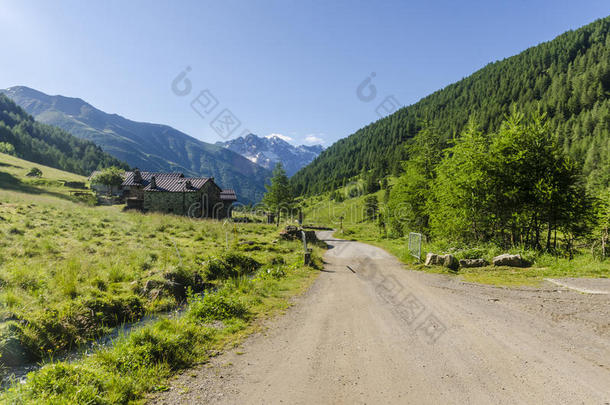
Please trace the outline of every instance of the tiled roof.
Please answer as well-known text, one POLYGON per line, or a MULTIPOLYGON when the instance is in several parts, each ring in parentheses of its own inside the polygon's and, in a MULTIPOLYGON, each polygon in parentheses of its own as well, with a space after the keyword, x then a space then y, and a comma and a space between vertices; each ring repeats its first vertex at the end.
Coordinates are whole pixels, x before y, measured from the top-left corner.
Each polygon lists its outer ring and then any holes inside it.
POLYGON ((125 174, 125 180, 123 181, 122 186, 138 186, 136 185, 146 186, 150 183, 150 179, 154 176, 158 182, 160 178, 161 179, 168 178, 173 178, 175 179, 180 178, 184 178, 184 174, 177 172, 166 173, 158 172, 147 172, 141 171, 140 174, 142 180, 138 183, 135 178, 135 171, 126 171, 125 174))
POLYGON ((220 199, 224 201, 236 201, 237 199, 237 197, 235 191, 232 189, 224 189, 226 190, 222 190, 220 194, 220 199))
POLYGON ((145 191, 170 192, 194 192, 200 190, 209 179, 210 178, 191 178, 164 176, 158 178, 155 176, 156 187, 152 189, 150 182, 142 189, 145 191))
MULTIPOLYGON (((209 179, 213 182, 213 178, 207 178, 203 177, 197 178, 186 178, 183 173, 175 172, 170 173, 154 172, 140 172, 141 181, 136 181, 135 171, 126 171, 122 186, 141 186, 143 191, 152 192, 194 192, 200 190, 209 179), (151 187, 151 183, 153 176, 155 179, 155 187, 151 187)), ((226 201, 236 201, 237 197, 235 191, 231 189, 221 190, 220 195, 221 200, 226 201)), ((219 188, 214 182, 215 187, 219 188)))

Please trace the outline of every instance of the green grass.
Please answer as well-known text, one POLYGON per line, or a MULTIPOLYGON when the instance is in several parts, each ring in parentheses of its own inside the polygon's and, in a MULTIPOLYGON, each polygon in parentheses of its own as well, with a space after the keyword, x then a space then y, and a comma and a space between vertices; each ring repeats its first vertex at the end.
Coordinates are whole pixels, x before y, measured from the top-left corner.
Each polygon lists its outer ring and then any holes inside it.
POLYGON ((79 361, 71 363, 63 362, 50 363, 39 370, 30 374, 25 384, 15 384, 0 397, 5 403, 37 403, 113 404, 142 403, 148 393, 167 390, 166 379, 177 371, 208 360, 208 355, 229 346, 235 346, 246 336, 259 328, 262 320, 286 308, 289 304, 288 298, 305 290, 316 274, 315 270, 296 264, 287 268, 286 276, 280 279, 261 275, 252 279, 244 278, 230 280, 218 293, 206 295, 204 299, 192 297, 187 312, 180 319, 164 319, 139 329, 122 338, 112 346, 79 361))
MULTIPOLYGON (((411 269, 433 273, 449 274, 468 282, 505 286, 529 285, 533 286, 540 285, 544 278, 567 277, 610 277, 610 260, 602 261, 593 258, 589 251, 583 248, 577 252, 572 260, 543 253, 516 248, 505 251, 494 245, 490 244, 479 246, 463 246, 444 241, 424 242, 422 248, 422 259, 429 252, 440 254, 452 253, 457 258, 484 258, 490 262, 493 257, 503 253, 518 253, 534 265, 527 268, 515 268, 490 266, 478 268, 461 269, 456 273, 442 267, 421 265, 408 251, 408 238, 390 238, 373 222, 364 220, 364 200, 366 196, 358 196, 339 203, 328 199, 329 194, 311 197, 305 201, 305 217, 307 223, 332 227, 338 231, 334 235, 340 238, 356 240, 377 246, 396 256, 411 269), (339 229, 341 222, 339 217, 343 217, 343 232, 339 229)), ((383 190, 376 193, 380 203, 383 199, 383 190)), ((342 190, 345 194, 349 186, 342 190)))
MULTIPOLYGON (((170 215, 124 212, 117 206, 94 207, 72 201, 62 181, 85 181, 82 177, 36 165, 44 173, 38 185, 30 185, 24 176, 33 164, 3 154, 0 158, 0 176, 10 176, 10 183, 0 183, 0 363, 8 365, 36 361, 48 362, 56 356, 89 343, 120 325, 139 320, 146 314, 161 314, 175 308, 194 292, 218 288, 218 294, 208 294, 202 301, 192 294, 185 316, 178 319, 163 319, 124 336, 117 343, 86 358, 70 363, 52 363, 31 374, 25 384, 15 384, 0 400, 11 403, 124 403, 141 400, 147 392, 163 389, 164 379, 177 370, 205 360, 208 352, 236 342, 257 328, 260 320, 288 307, 289 297, 304 290, 317 272, 303 265, 300 242, 276 241, 278 230, 275 226, 255 223, 226 224, 211 220, 196 220, 170 215), (223 327, 214 326, 218 320, 223 327)), ((317 246, 313 256, 321 255, 317 246)))
POLYGON ((10 155, 0 153, 0 189, 35 196, 55 197, 75 202, 83 202, 89 205, 94 205, 96 200, 93 193, 86 190, 73 188, 66 185, 66 182, 78 182, 87 184, 87 178, 83 176, 23 160, 10 155), (42 171, 41 177, 28 177, 27 175, 34 166, 42 171))

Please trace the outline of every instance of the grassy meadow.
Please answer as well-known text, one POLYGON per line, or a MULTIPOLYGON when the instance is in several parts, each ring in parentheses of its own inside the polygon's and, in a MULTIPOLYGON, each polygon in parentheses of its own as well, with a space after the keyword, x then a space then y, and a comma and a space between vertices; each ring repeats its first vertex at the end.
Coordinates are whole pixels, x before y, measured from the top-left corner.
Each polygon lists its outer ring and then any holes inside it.
MULTIPOLYGON (((13 403, 125 403, 142 400, 147 392, 164 389, 164 379, 179 369, 204 361, 210 352, 236 342, 259 325, 261 319, 287 307, 291 296, 304 290, 316 274, 315 270, 303 266, 301 242, 279 241, 277 227, 260 224, 197 220, 169 215, 123 212, 121 206, 90 206, 86 201, 76 202, 64 181, 87 181, 82 177, 35 164, 43 173, 39 179, 24 176, 34 164, 6 155, 0 155, 0 361, 10 373, 10 367, 31 362, 50 363, 30 374, 24 384, 15 383, 2 394, 1 401, 13 403), (159 319, 122 336, 112 345, 95 350, 92 355, 69 361, 52 361, 63 354, 86 346, 118 327, 154 314, 161 315, 159 319), (182 316, 164 315, 179 307, 183 308, 182 316)), ((320 248, 316 247, 314 263, 320 265, 320 248)))
MULTIPOLYGON (((533 264, 529 268, 496 267, 492 266, 462 269, 456 273, 439 266, 425 266, 417 261, 408 251, 408 237, 391 237, 374 221, 366 220, 365 215, 364 201, 367 196, 359 192, 352 198, 347 198, 343 201, 330 200, 330 193, 303 199, 305 224, 328 226, 337 230, 336 237, 361 241, 380 247, 393 254, 412 269, 428 272, 450 274, 469 282, 508 286, 513 285, 539 285, 545 278, 566 277, 610 277, 610 260, 601 261, 592 257, 590 249, 583 245, 570 261, 567 257, 559 257, 546 253, 523 249, 518 247, 505 251, 492 244, 473 246, 461 246, 444 240, 422 241, 422 261, 428 252, 440 254, 452 253, 457 259, 468 258, 483 258, 490 262, 493 257, 503 253, 518 253, 533 264), (343 230, 339 229, 343 223, 343 230)), ((362 189, 362 183, 355 182, 337 191, 347 197, 351 188, 362 189)), ((380 211, 383 212, 385 189, 372 194, 378 198, 380 211)), ((388 183, 393 184, 393 178, 388 183)))

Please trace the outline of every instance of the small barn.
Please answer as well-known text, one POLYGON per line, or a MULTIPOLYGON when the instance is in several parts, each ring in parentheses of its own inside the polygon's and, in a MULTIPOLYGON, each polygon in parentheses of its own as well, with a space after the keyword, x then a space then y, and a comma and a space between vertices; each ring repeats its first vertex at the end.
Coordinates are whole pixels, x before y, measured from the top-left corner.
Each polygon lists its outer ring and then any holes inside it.
POLYGON ((217 185, 212 177, 186 177, 181 173, 144 172, 137 170, 126 172, 121 188, 128 208, 168 213, 179 215, 186 215, 198 218, 226 218, 231 216, 231 206, 238 198, 233 190, 223 190, 217 185))

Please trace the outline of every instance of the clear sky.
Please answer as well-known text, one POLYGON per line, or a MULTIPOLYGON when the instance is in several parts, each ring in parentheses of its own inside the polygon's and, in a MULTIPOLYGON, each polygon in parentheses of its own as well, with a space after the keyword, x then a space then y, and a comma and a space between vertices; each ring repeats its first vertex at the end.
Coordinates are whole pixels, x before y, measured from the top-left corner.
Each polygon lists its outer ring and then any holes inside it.
POLYGON ((102 110, 135 120, 167 124, 207 142, 222 140, 210 125, 217 114, 228 108, 241 124, 229 137, 236 137, 245 129, 260 135, 281 134, 297 144, 319 140, 327 146, 378 118, 377 106, 390 95, 402 105, 410 105, 426 95, 468 75, 492 61, 498 60, 610 14, 609 0, 413 1, 177 1, 54 1, 0 0, 0 34, 1 38, 0 89, 21 84, 49 93, 82 98, 102 110), (172 91, 172 80, 188 66, 192 92, 180 97, 172 91), (190 105, 206 88, 218 103, 198 97, 200 113, 205 102, 209 111, 198 115, 190 105), (374 72, 375 98, 366 84, 357 96, 357 87, 374 72))

